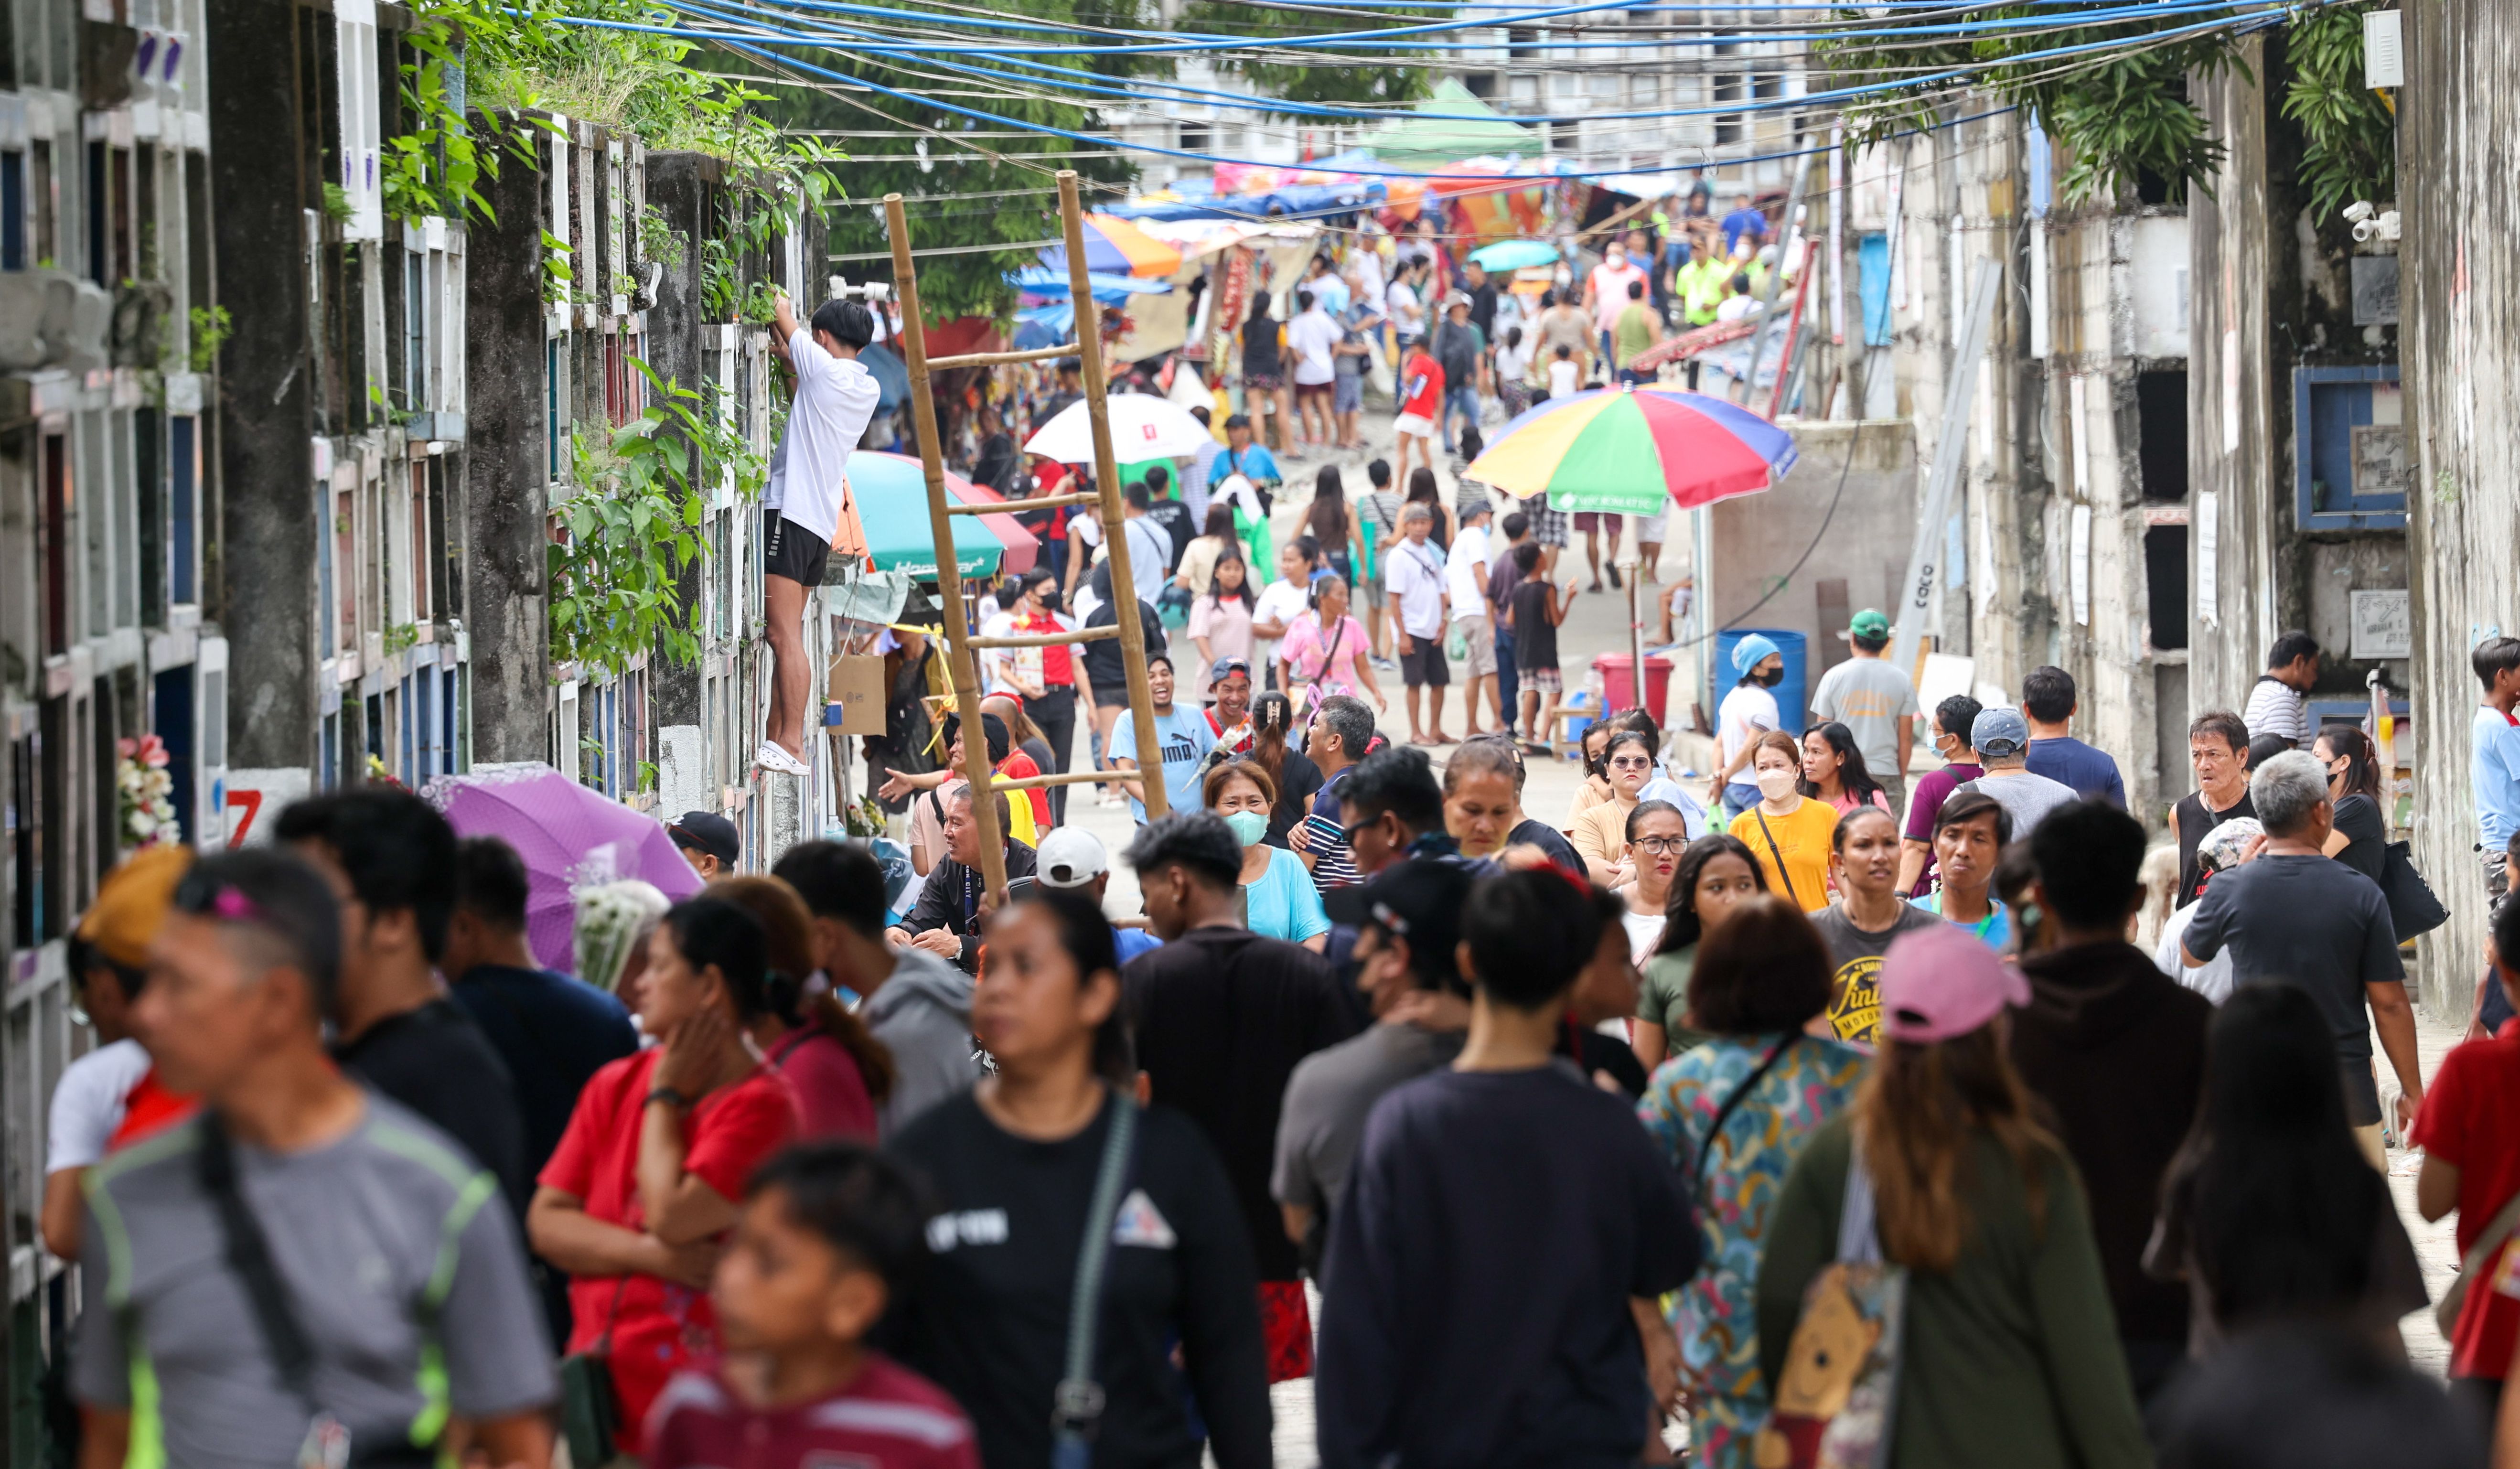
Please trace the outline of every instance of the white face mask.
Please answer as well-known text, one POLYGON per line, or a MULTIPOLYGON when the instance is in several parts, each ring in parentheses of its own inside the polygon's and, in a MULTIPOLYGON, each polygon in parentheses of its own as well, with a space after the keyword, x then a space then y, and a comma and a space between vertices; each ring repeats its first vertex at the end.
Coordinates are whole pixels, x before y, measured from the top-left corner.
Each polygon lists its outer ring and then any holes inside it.
POLYGON ((1795 790, 1797 783, 1797 777, 1792 771, 1772 769, 1760 770, 1755 778, 1757 785, 1766 799, 1773 802, 1780 802, 1795 790))

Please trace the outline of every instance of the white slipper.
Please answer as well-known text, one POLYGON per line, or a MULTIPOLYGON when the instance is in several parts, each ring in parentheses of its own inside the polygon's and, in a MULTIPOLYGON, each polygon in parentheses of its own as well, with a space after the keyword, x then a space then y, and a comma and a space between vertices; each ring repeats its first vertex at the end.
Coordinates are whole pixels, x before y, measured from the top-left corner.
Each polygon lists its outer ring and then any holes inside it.
POLYGON ((753 763, 756 768, 777 774, 802 777, 811 775, 811 767, 795 756, 789 754, 774 741, 766 739, 757 748, 753 763))

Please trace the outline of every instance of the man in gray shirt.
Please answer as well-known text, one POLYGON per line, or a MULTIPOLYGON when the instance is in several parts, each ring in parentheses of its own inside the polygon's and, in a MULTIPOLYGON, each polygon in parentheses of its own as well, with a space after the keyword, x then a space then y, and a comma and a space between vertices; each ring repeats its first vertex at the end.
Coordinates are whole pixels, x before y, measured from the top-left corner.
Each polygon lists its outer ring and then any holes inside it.
POLYGON ((1456 966, 1461 917, 1474 879, 1469 869, 1455 862, 1422 858, 1397 864, 1361 884, 1335 890, 1324 900, 1333 920, 1357 927, 1358 981, 1377 1021, 1365 1032, 1302 1059, 1289 1077, 1282 1110, 1270 1186, 1307 1269, 1317 1271, 1331 1211, 1341 1198, 1371 1112, 1383 1094, 1406 1082, 1450 1063, 1463 1047, 1466 1005, 1450 1006, 1456 1016, 1439 1021, 1429 1012, 1441 996, 1462 997, 1464 988, 1456 966))
POLYGON ((84 1463, 122 1462, 131 1445, 159 1445, 163 1461, 196 1469, 270 1469, 330 1449, 373 1463, 427 1463, 461 1420, 461 1438, 500 1465, 546 1466, 553 1443, 545 1412, 558 1395, 550 1345, 514 1224, 494 1177, 427 1121, 345 1078, 324 1053, 318 1020, 329 1006, 339 954, 338 916, 329 884, 299 858, 267 847, 206 858, 185 876, 151 954, 150 980, 133 1015, 165 1089, 202 1097, 203 1112, 131 1144, 88 1173, 85 1278, 70 1391, 88 1410, 84 1463))
POLYGON ((1905 812, 1905 775, 1913 742, 1913 721, 1920 708, 1909 674, 1882 657, 1891 632, 1887 617, 1876 609, 1864 609, 1851 617, 1848 634, 1852 657, 1826 670, 1810 700, 1813 722, 1832 721, 1844 724, 1852 734, 1869 774, 1887 794, 1894 818, 1905 812))
POLYGON ((815 840, 789 847, 772 872, 799 892, 814 919, 818 962, 832 983, 864 997, 858 1013, 893 1057, 893 1081, 879 1107, 879 1130, 887 1137, 930 1106, 969 1089, 982 1075, 968 1022, 973 979, 951 962, 922 950, 891 946, 886 939, 886 881, 881 864, 861 844, 815 840))
POLYGON ((1970 731, 1970 744, 1979 756, 1983 775, 1956 789, 1982 792, 2003 805, 2010 815, 2013 840, 2026 840, 2031 830, 2051 811, 2081 799, 2074 787, 2028 771, 2029 726, 2021 711, 2013 707, 1989 707, 1980 713, 1970 731))

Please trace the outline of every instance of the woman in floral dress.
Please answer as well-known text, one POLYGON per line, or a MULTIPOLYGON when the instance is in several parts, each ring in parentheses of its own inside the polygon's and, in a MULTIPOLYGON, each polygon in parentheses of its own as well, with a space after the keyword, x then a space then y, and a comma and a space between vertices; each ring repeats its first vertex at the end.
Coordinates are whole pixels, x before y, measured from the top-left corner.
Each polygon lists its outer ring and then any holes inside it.
POLYGON ((1692 1460, 1711 1469, 1753 1469, 1753 1443, 1770 1412, 1770 1389, 1761 1374, 1755 1313, 1758 1269, 1771 1210, 1793 1162, 1820 1124, 1849 1107, 1868 1060, 1850 1045, 1806 1034, 1803 1027, 1825 1009, 1832 971, 1825 944, 1793 903, 1762 893, 1736 904, 1727 921, 1701 941, 1688 990, 1691 1021, 1714 1038, 1659 1066, 1640 1105, 1640 1118, 1692 1186, 1708 1263, 1676 1296, 1672 1316, 1690 1401, 1692 1460))

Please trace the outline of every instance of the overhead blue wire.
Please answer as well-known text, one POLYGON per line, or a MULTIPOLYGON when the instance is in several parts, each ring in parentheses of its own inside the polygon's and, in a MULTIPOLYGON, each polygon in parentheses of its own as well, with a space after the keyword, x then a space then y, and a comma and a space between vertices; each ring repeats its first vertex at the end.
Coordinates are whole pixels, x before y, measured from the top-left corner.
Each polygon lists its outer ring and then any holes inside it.
MULTIPOLYGON (((1029 45, 1012 49, 1026 55, 1112 56, 1161 54, 1176 55, 1227 50, 1360 49, 1395 37, 1497 28, 1496 20, 1453 20, 1407 26, 1302 36, 1258 38, 1202 32, 1151 32, 1131 28, 1116 33, 1154 38, 1154 44, 1132 46, 1070 46, 1029 45)), ((2030 17, 1868 30, 1841 30, 1787 34, 1761 31, 1646 39, 1524 43, 1553 50, 1725 45, 1749 40, 1894 39, 1920 34, 1971 35, 2051 26, 2063 18, 2030 17)), ((1037 32, 1061 30, 1057 24, 907 10, 856 0, 786 0, 798 9, 956 28, 1037 32)), ((2305 0, 2145 0, 2103 11, 2076 13, 2071 20, 2077 25, 2131 23, 2146 18, 2215 10, 2255 13, 2234 19, 2253 19, 2299 7, 2305 0)), ((1526 22, 1634 8, 1618 0, 1590 0, 1584 4, 1554 6, 1515 18, 1526 22)), ((914 51, 947 49, 969 54, 981 48, 947 43, 890 40, 892 47, 914 51)), ((1462 50, 1462 43, 1398 42, 1381 46, 1386 50, 1462 50)), ((2308 0, 2318 6, 2341 0, 2308 0)))
MULTIPOLYGON (((1197 151, 1123 141, 991 112, 783 57, 740 38, 717 33, 573 17, 557 17, 559 22, 572 26, 662 35, 678 39, 713 42, 769 62, 925 108, 978 121, 1103 148, 1211 163, 1243 163, 1249 161, 1197 151)), ((2233 23, 2218 22, 2120 41, 2094 43, 2002 59, 2006 66, 2132 45, 2233 23)), ((1456 174, 1352 167, 1337 171, 1359 177, 1496 183, 1498 174, 1456 174)), ((1596 176, 1671 172, 1707 166, 1704 161, 1641 168, 1566 170, 1553 176, 1596 176)), ((1987 68, 1973 67, 1934 77, 1917 78, 1862 89, 1872 92, 1905 90, 1987 68)), ((2277 12, 2238 23, 2242 33, 2276 23, 2283 16, 2277 12)), ((1747 108, 1725 108, 1726 112, 1751 111, 1747 108)), ((1537 175, 1532 182, 1545 182, 1550 175, 1537 175)))

